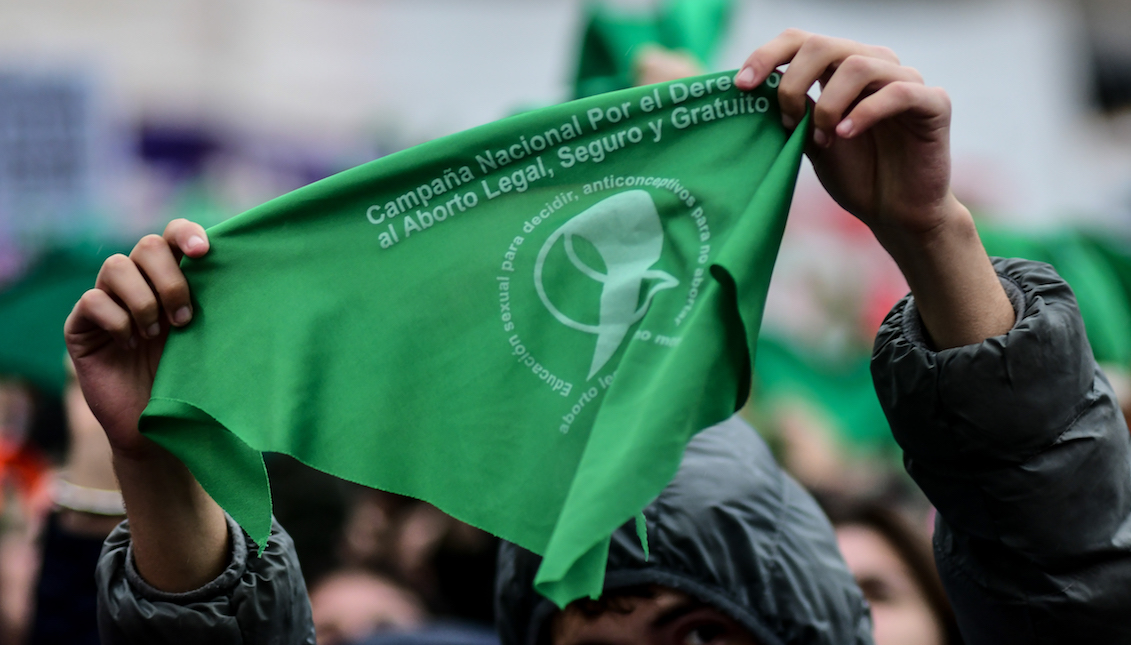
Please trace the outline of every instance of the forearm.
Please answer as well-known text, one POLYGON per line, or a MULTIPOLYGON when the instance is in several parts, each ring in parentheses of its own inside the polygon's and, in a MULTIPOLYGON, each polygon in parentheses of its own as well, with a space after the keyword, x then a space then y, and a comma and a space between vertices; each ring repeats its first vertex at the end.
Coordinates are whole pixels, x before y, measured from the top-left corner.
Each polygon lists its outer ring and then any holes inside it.
POLYGON ((172 455, 153 443, 149 448, 140 453, 114 454, 114 465, 124 498, 132 536, 134 559, 139 574, 153 587, 167 592, 184 592, 199 588, 219 575, 227 565, 230 551, 228 529, 223 511, 204 491, 188 469, 172 455))
POLYGON ((937 351, 972 344, 1004 333, 1013 327, 1016 315, 982 246, 969 211, 951 195, 943 206, 946 212, 939 225, 927 232, 912 233, 893 229, 875 231, 877 238, 893 257, 908 282, 924 325, 937 351))

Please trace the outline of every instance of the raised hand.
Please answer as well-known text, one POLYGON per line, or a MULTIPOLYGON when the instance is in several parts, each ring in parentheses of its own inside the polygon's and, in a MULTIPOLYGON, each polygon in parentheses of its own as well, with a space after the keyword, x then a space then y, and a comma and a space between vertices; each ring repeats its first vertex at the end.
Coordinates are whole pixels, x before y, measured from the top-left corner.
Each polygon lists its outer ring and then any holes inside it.
POLYGON ((904 66, 890 49, 789 29, 752 53, 734 79, 738 88, 751 90, 770 76, 778 66, 789 65, 779 81, 778 92, 785 127, 793 129, 804 114, 810 87, 821 84, 821 94, 814 105, 812 139, 806 151, 824 188, 839 204, 866 224, 899 266, 911 288, 926 329, 938 350, 978 342, 1011 329, 1015 313, 981 245, 969 211, 957 201, 950 189, 951 166, 949 140, 951 104, 943 89, 927 87, 916 70, 904 66))
POLYGON ((883 243, 887 227, 895 226, 912 233, 929 232, 956 209, 950 190, 949 128, 951 115, 950 101, 943 89, 927 87, 916 70, 901 65, 897 56, 889 49, 789 29, 751 54, 736 78, 737 85, 747 90, 764 81, 778 66, 789 64, 777 87, 785 125, 792 129, 805 113, 808 90, 817 82, 823 88, 813 108, 812 142, 807 152, 825 189, 843 207, 871 227, 883 243))
POLYGON ((188 285, 178 265, 181 256, 200 257, 209 251, 207 234, 200 225, 181 219, 170 222, 162 236, 149 235, 139 241, 128 257, 120 254, 108 258, 103 264, 94 287, 83 295, 67 319, 64 330, 68 351, 74 363, 77 378, 92 412, 105 430, 115 453, 132 454, 148 447, 137 428, 139 418, 148 401, 159 361, 171 326, 184 326, 192 320, 192 308, 188 285))
POLYGON ((94 287, 82 296, 65 323, 65 338, 84 397, 109 439, 114 456, 114 464, 129 519, 135 566, 142 577, 156 588, 171 592, 184 592, 198 588, 222 573, 228 561, 229 545, 225 515, 178 459, 141 435, 137 423, 148 401, 170 327, 189 325, 193 315, 188 284, 178 265, 184 254, 197 259, 209 251, 207 235, 200 225, 181 219, 170 222, 162 236, 150 235, 142 238, 128 256, 116 255, 105 260, 94 287))

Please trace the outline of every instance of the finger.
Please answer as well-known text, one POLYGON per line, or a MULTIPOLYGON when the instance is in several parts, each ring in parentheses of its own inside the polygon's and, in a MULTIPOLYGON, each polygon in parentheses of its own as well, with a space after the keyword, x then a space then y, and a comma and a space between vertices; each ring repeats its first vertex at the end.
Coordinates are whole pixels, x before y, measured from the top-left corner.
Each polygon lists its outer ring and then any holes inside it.
POLYGON ((207 253, 210 247, 207 235, 203 227, 196 223, 182 218, 178 218, 171 221, 167 226, 162 236, 173 251, 173 256, 178 262, 184 254, 192 258, 198 258, 207 253))
POLYGON ((156 294, 170 324, 177 326, 183 326, 191 320, 192 312, 189 287, 171 248, 163 236, 149 235, 140 240, 131 253, 130 257, 148 280, 156 294))
POLYGON ((869 57, 898 64, 898 59, 890 50, 847 40, 816 35, 811 35, 806 38, 789 62, 789 67, 783 75, 778 87, 779 100, 783 117, 783 122, 787 128, 792 128, 804 115, 808 91, 819 80, 826 76, 830 70, 835 71, 844 61, 853 56, 869 57))
POLYGON ((122 348, 135 349, 138 343, 133 335, 132 321, 129 313, 103 290, 95 288, 86 291, 76 304, 64 325, 65 334, 69 339, 99 330, 106 331, 122 348))
POLYGON ((828 79, 814 107, 814 141, 823 148, 831 143, 833 133, 847 112, 857 103, 888 84, 900 81, 923 85, 923 78, 914 68, 900 66, 888 61, 868 56, 853 55, 845 59, 834 74, 828 79))
POLYGON ((158 300, 151 287, 136 264, 126 256, 118 254, 109 258, 105 261, 96 281, 96 288, 101 289, 120 302, 128 309, 135 325, 142 337, 153 338, 159 335, 161 330, 159 318, 160 312, 158 300))
POLYGON ((747 58, 735 79, 735 83, 740 89, 749 90, 764 82, 776 68, 789 62, 801 47, 803 43, 811 34, 801 30, 791 28, 784 31, 772 40, 757 49, 747 58))
POLYGON ((851 110, 836 128, 836 134, 843 138, 853 138, 867 131, 878 123, 902 114, 912 113, 925 120, 925 129, 938 129, 949 125, 951 113, 950 99, 944 89, 933 87, 927 87, 921 84, 901 81, 888 84, 872 95, 863 100, 851 110))

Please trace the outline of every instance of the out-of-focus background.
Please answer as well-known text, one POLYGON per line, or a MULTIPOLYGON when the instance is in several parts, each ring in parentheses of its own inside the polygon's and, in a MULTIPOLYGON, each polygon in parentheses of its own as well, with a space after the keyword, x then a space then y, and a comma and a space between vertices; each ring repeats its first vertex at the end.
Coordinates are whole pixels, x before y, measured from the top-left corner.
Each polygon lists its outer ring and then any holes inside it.
MULTIPOLYGON (((51 622, 41 573, 45 536, 62 531, 57 484, 106 455, 75 455, 87 445, 62 397, 67 385, 60 328, 70 305, 92 282, 102 259, 180 216, 210 225, 309 182, 400 149, 528 109, 574 98, 580 89, 579 62, 585 29, 659 15, 680 2, 539 0, 106 0, 0 0, 0 486, 0 642, 50 642, 51 622)), ((888 46, 953 98, 954 191, 974 210, 990 253, 1052 261, 1076 288, 1097 355, 1127 399, 1131 346, 1131 3, 1124 0, 739 0, 713 3, 725 9, 716 46, 692 62, 708 69, 735 69, 754 48, 789 26, 888 46)), ((828 200, 808 168, 802 174, 767 309, 753 399, 745 413, 771 441, 786 467, 816 492, 841 491, 895 509, 926 536, 931 510, 907 482, 871 387, 867 364, 871 340, 885 312, 907 291, 901 276, 863 227, 828 200)), ((271 464, 279 517, 295 536, 324 628, 319 642, 344 642, 378 624, 409 629, 439 617, 465 624, 489 624, 494 541, 420 503, 347 486, 280 458, 271 464), (344 598, 366 599, 363 621, 344 598)), ((81 524, 73 533, 97 538, 102 529, 81 524)), ((79 488, 106 489, 95 475, 79 488)))

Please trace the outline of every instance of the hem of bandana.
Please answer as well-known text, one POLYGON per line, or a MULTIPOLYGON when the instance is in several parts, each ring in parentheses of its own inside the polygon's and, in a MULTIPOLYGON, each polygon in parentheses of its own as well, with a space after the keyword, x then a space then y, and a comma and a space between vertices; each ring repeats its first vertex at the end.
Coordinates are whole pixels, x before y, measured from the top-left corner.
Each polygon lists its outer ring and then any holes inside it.
POLYGON ((138 426, 145 435, 175 455, 191 472, 203 488, 247 533, 258 548, 257 555, 262 555, 271 534, 272 503, 267 473, 261 452, 247 443, 211 414, 191 402, 169 397, 151 397, 138 426), (209 449, 201 451, 196 448, 209 443, 209 449), (267 512, 264 519, 262 511, 265 505, 267 512))

